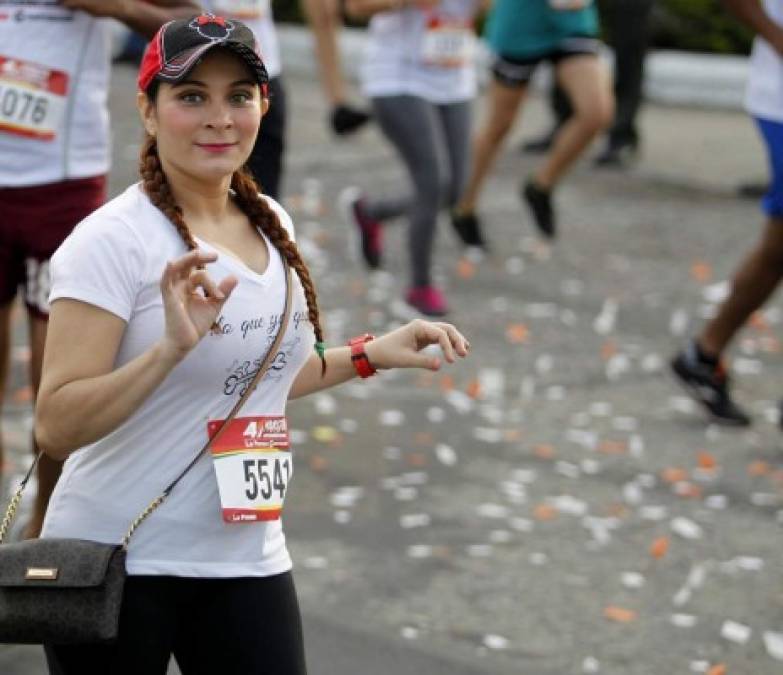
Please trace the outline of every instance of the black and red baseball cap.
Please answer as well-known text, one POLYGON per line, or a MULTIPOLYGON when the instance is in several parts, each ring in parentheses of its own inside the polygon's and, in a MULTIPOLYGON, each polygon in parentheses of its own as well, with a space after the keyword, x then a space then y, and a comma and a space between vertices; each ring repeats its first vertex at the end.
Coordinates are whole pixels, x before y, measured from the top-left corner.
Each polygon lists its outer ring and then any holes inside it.
POLYGON ((211 14, 204 14, 188 19, 170 21, 162 26, 148 45, 143 56, 138 77, 138 87, 144 92, 154 80, 175 84, 184 79, 210 49, 217 47, 226 48, 237 54, 248 66, 261 87, 262 95, 266 96, 269 77, 260 54, 258 44, 252 31, 243 22, 211 14))

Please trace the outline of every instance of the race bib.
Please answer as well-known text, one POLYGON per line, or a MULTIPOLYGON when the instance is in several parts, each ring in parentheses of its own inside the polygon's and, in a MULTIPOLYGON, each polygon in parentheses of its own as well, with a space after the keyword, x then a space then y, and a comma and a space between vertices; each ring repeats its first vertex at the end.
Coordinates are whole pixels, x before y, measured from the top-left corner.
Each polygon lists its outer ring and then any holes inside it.
POLYGON ((583 9, 591 5, 593 0, 549 0, 549 4, 551 8, 557 11, 571 11, 583 9))
POLYGON ((475 46, 475 34, 470 23, 448 22, 436 18, 429 21, 423 42, 422 55, 425 63, 448 68, 458 68, 470 63, 473 57, 475 46))
POLYGON ((67 73, 26 61, 0 56, 0 132, 45 141, 55 140, 65 112, 69 81, 67 73))
POLYGON ((270 10, 270 0, 216 0, 215 4, 215 12, 219 15, 244 21, 253 20, 258 20, 268 15, 270 10))
MULTIPOLYGON (((288 485, 293 473, 293 463, 289 443, 287 421, 284 416, 268 417, 246 417, 233 419, 211 449, 221 503, 223 520, 228 523, 240 523, 275 520, 280 518, 288 485)), ((211 437, 222 424, 222 419, 208 422, 208 433, 211 437)))

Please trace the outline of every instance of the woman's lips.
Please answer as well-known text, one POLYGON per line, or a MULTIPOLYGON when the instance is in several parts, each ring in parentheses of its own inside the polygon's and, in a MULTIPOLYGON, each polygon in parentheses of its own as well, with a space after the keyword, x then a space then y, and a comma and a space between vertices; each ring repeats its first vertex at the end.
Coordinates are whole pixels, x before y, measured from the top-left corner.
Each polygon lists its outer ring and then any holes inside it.
POLYGON ((226 152, 233 148, 238 144, 234 143, 197 143, 196 146, 210 153, 221 153, 226 152))

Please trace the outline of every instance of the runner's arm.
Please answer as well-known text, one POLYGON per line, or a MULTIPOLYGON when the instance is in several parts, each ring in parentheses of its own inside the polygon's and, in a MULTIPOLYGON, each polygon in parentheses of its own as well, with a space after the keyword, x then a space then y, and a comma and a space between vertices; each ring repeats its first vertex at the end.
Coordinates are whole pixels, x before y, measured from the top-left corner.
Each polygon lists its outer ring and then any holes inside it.
MULTIPOLYGON (((398 368, 421 368, 435 371, 439 370, 444 360, 448 363, 454 363, 457 356, 464 358, 468 354, 469 344, 463 335, 451 324, 419 320, 415 320, 401 327, 365 343, 364 347, 369 363, 378 370, 398 368), (442 358, 422 350, 432 345, 438 345, 442 353, 442 358)), ((327 368, 323 376, 321 361, 314 353, 298 373, 289 394, 289 399, 295 399, 340 384, 354 378, 357 374, 351 359, 351 350, 348 346, 325 350, 327 368)))
POLYGON ((173 19, 190 17, 201 12, 200 5, 193 0, 61 0, 62 6, 72 9, 85 11, 95 16, 113 18, 122 22, 135 31, 147 37, 152 37, 162 24, 173 19))
POLYGON ((771 19, 765 10, 760 0, 723 0, 724 5, 741 21, 747 25, 756 33, 772 45, 779 53, 783 55, 783 28, 771 19))
POLYGON ((60 460, 65 459, 71 452, 111 433, 130 417, 162 382, 180 360, 159 342, 133 360, 115 370, 115 359, 127 324, 120 317, 88 303, 70 299, 60 299, 52 303, 40 387, 35 410, 35 436, 39 446, 47 455, 60 460))

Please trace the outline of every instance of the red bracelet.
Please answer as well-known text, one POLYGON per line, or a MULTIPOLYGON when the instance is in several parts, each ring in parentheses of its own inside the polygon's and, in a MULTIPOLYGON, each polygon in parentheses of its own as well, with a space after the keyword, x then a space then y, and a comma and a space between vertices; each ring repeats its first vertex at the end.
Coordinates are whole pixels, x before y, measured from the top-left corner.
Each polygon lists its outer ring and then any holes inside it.
POLYGON ((374 335, 367 333, 350 339, 347 344, 351 349, 351 360, 358 375, 362 378, 367 378, 375 374, 377 371, 370 362, 365 350, 366 343, 375 339, 374 335))

